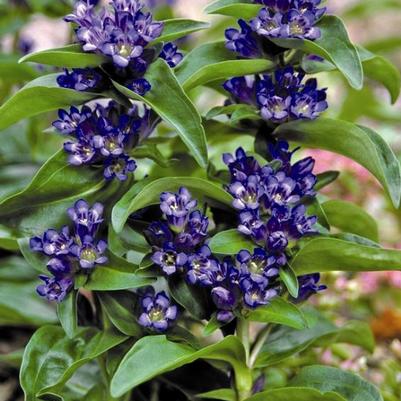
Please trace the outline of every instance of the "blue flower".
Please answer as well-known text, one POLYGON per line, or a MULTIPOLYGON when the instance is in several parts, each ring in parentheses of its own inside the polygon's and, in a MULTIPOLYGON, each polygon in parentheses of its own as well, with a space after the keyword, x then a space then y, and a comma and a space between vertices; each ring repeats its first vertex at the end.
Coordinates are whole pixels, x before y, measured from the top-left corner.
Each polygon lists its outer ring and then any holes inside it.
POLYGON ((185 225, 188 216, 191 210, 197 206, 197 200, 192 200, 191 195, 187 189, 181 186, 177 194, 166 192, 162 193, 160 197, 160 208, 164 214, 168 222, 173 229, 179 230, 185 225))
POLYGON ((178 47, 173 43, 169 42, 164 45, 159 57, 165 60, 171 68, 175 67, 182 61, 184 57, 182 53, 178 50, 178 47))
POLYGON ((238 23, 241 29, 242 30, 238 30, 233 28, 226 29, 225 33, 226 41, 226 49, 239 53, 240 56, 247 58, 256 58, 261 56, 261 52, 257 41, 254 36, 253 32, 250 26, 244 20, 240 19, 238 23))
POLYGON ((223 86, 230 94, 233 102, 249 104, 258 108, 263 119, 277 124, 292 120, 302 119, 313 120, 317 118, 320 114, 328 108, 326 89, 318 89, 316 79, 308 79, 304 84, 303 81, 305 74, 295 72, 291 66, 286 68, 277 70, 273 75, 264 75, 260 77, 253 78, 249 77, 235 77, 225 82, 223 86))
POLYGON ((86 106, 82 107, 81 112, 75 107, 73 105, 70 109, 70 113, 62 109, 58 111, 59 120, 54 121, 52 125, 59 131, 63 134, 69 135, 75 132, 79 126, 87 120, 91 116, 92 112, 90 108, 86 106))
POLYGON ((186 268, 187 266, 186 277, 190 284, 199 284, 203 286, 211 286, 213 283, 213 273, 216 273, 220 271, 219 263, 212 255, 210 248, 204 244, 198 252, 189 256, 187 261, 186 268))
POLYGON ((173 239, 174 239, 173 234, 166 223, 161 221, 155 221, 157 222, 152 222, 146 230, 143 231, 147 239, 150 244, 157 247, 162 248, 165 243, 172 243, 173 239))
POLYGON ((255 78, 252 76, 247 76, 243 77, 235 77, 228 80, 223 84, 224 89, 230 93, 235 103, 244 103, 252 105, 256 105, 257 103, 256 99, 255 82, 255 78))
POLYGON ((37 293, 41 296, 46 298, 47 300, 52 301, 59 303, 63 301, 71 290, 72 290, 74 283, 73 279, 69 277, 50 277, 43 275, 38 276, 44 283, 44 284, 37 286, 37 293))
POLYGON ((297 298, 292 300, 297 303, 305 301, 310 297, 315 294, 319 292, 327 289, 327 286, 323 285, 319 285, 320 277, 320 273, 315 273, 313 274, 304 275, 298 277, 299 287, 299 293, 297 298))
POLYGON ((127 110, 111 101, 106 107, 98 104, 93 108, 85 106, 80 111, 73 106, 69 112, 59 109, 59 118, 52 125, 62 133, 70 135, 74 139, 64 143, 64 149, 69 155, 68 159, 70 164, 77 166, 91 164, 104 164, 104 175, 106 179, 117 178, 124 181, 136 168, 136 162, 126 155, 133 148, 142 140, 149 136, 155 127, 151 119, 150 111, 146 106, 141 109, 136 105, 127 110))
POLYGON ((276 288, 259 284, 250 279, 245 279, 241 281, 241 289, 243 293, 243 299, 244 303, 247 307, 252 309, 256 308, 260 306, 266 305, 274 298, 278 295, 278 291, 276 288))
POLYGON ((68 217, 74 222, 76 229, 77 234, 83 239, 85 236, 89 236, 94 237, 96 234, 100 225, 103 221, 103 216, 104 208, 102 204, 97 202, 91 207, 86 201, 81 199, 76 202, 73 207, 72 207, 67 210, 68 217))
POLYGON ((136 161, 124 154, 115 158, 111 156, 105 160, 104 165, 105 163, 104 177, 109 180, 115 178, 121 181, 127 180, 128 174, 134 172, 137 167, 136 161))
POLYGON ((249 279, 261 285, 266 285, 278 277, 279 272, 279 268, 283 266, 286 262, 286 258, 284 254, 279 255, 273 254, 269 254, 262 248, 255 248, 253 254, 246 250, 243 250, 236 256, 237 266, 240 273, 241 279, 249 279))
POLYGON ((139 324, 144 327, 159 332, 165 332, 174 322, 177 319, 178 309, 176 305, 171 305, 170 299, 164 291, 156 294, 155 295, 154 290, 144 296, 141 301, 142 312, 138 320, 139 324))
POLYGON ((108 261, 107 257, 103 255, 107 248, 107 241, 102 240, 95 242, 93 237, 88 235, 83 238, 82 244, 76 244, 71 247, 71 253, 77 258, 82 269, 93 269, 96 265, 100 264, 104 264, 108 261))
POLYGON ((128 83, 127 87, 137 94, 141 96, 143 96, 148 92, 151 90, 151 85, 147 80, 143 78, 138 78, 140 79, 135 79, 128 83))
POLYGON ((61 302, 73 288, 75 275, 81 271, 86 271, 91 270, 98 264, 103 264, 107 262, 107 257, 103 255, 106 251, 107 245, 106 241, 94 239, 103 220, 102 216, 103 212, 103 205, 99 203, 95 203, 91 208, 85 200, 78 200, 75 205, 67 210, 67 214, 74 224, 74 230, 71 230, 68 226, 64 226, 60 233, 52 229, 47 230, 42 236, 37 236, 30 239, 30 247, 32 251, 41 253, 50 258, 46 266, 52 277, 43 275, 39 278, 45 282, 37 288, 37 293, 51 301, 61 302))
POLYGON ((70 235, 70 231, 68 226, 64 226, 59 234, 56 230, 50 229, 45 232, 42 237, 34 237, 30 239, 30 248, 34 251, 41 252, 49 256, 54 256, 67 255, 70 251, 70 249, 73 243, 73 239, 70 235))
POLYGON ((235 308, 238 302, 237 303, 237 298, 234 292, 224 287, 220 286, 216 287, 214 287, 211 292, 212 297, 213 301, 218 309, 220 310, 231 311, 235 308))
POLYGON ((102 75, 98 70, 91 68, 87 68, 83 69, 73 69, 70 73, 66 68, 63 74, 60 74, 57 78, 57 82, 59 86, 65 88, 69 89, 73 89, 77 91, 81 91, 100 90, 104 85, 104 79, 102 75))
POLYGON ((265 189, 262 182, 260 176, 252 175, 247 177, 246 181, 236 181, 229 185, 228 192, 234 197, 233 206, 237 209, 241 210, 248 209, 253 210, 259 208, 261 198, 265 192, 265 189))
POLYGON ((163 272, 168 275, 171 275, 181 270, 186 263, 188 259, 187 255, 182 252, 177 252, 177 251, 172 243, 164 243, 163 248, 154 252, 151 258, 154 263, 162 268, 163 272))
POLYGON ((175 243, 181 247, 188 248, 194 248, 205 240, 207 236, 209 223, 209 219, 198 210, 190 212, 188 219, 186 223, 183 231, 178 234, 176 238, 175 243))
POLYGON ((135 65, 138 61, 146 63, 142 58, 143 53, 146 46, 161 35, 163 28, 163 23, 159 22, 154 22, 151 14, 143 12, 143 6, 139 0, 112 0, 110 8, 104 7, 98 12, 94 10, 94 7, 84 1, 78 1, 72 14, 66 16, 65 20, 77 24, 76 33, 78 39, 81 43, 84 51, 99 53, 111 58, 117 67, 125 68, 129 65, 135 65))
POLYGON ((223 159, 224 163, 228 166, 232 177, 232 182, 239 181, 246 181, 250 175, 256 175, 260 173, 261 169, 260 165, 254 157, 247 156, 246 152, 241 147, 236 150, 235 156, 228 153, 223 154, 223 159))

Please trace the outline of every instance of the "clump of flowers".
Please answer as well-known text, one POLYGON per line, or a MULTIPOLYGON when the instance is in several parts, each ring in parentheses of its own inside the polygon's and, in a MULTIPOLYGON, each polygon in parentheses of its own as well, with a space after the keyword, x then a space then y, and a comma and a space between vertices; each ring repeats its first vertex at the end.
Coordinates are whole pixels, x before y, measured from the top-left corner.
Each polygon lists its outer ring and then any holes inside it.
MULTIPOLYGON (((151 63, 158 57, 165 59, 170 67, 174 67, 184 58, 173 43, 166 43, 162 49, 152 46, 152 42, 161 36, 164 26, 162 22, 154 21, 151 13, 145 11, 142 3, 138 0, 112 0, 109 7, 102 7, 98 10, 95 4, 83 0, 77 2, 73 13, 66 16, 64 20, 75 24, 75 30, 77 38, 85 52, 92 52, 103 56, 106 64, 105 71, 138 94, 144 96, 151 88, 150 83, 143 77, 151 63), (106 65, 111 62, 111 66, 106 65)), ((102 79, 106 79, 106 75, 99 69, 88 68, 83 70, 66 71, 58 80, 60 85, 77 90, 85 90, 97 88, 102 79), (64 86, 66 82, 69 86, 64 86)))
POLYGON ((316 40, 321 37, 321 30, 315 25, 324 14, 327 8, 319 7, 321 0, 255 0, 254 2, 265 6, 259 12, 257 16, 248 22, 242 19, 238 21, 241 30, 233 28, 227 29, 225 33, 226 39, 226 47, 230 50, 237 52, 241 56, 247 58, 261 57, 270 46, 268 39, 286 39, 290 38, 316 40))
POLYGON ((305 75, 303 72, 295 72, 291 66, 286 68, 277 70, 274 74, 270 75, 241 77, 235 77, 225 82, 223 86, 230 93, 232 102, 249 104, 258 108, 263 119, 277 124, 291 120, 302 119, 312 120, 317 118, 321 112, 325 111, 328 107, 326 99, 326 89, 318 89, 316 78, 311 78, 303 83, 305 75))
POLYGON ((114 102, 110 102, 106 107, 96 103, 95 107, 83 106, 80 110, 73 106, 69 111, 59 109, 59 119, 52 124, 61 134, 70 136, 74 139, 65 142, 64 149, 69 155, 69 162, 73 165, 104 165, 104 178, 109 179, 116 178, 120 180, 127 180, 128 174, 136 170, 136 162, 129 156, 129 152, 152 132, 153 128, 150 121, 150 110, 144 106, 142 112, 138 105, 134 105, 127 111, 114 102))
POLYGON ((170 299, 164 291, 158 293, 152 288, 147 289, 141 299, 141 306, 142 312, 139 317, 138 321, 140 325, 153 331, 159 332, 163 332, 170 328, 177 318, 178 310, 177 305, 172 305, 170 299))
MULTIPOLYGON (((230 321, 244 308, 252 309, 267 304, 281 292, 279 280, 279 271, 287 262, 286 250, 291 240, 296 240, 305 235, 315 233, 313 226, 316 221, 316 217, 306 215, 305 207, 297 203, 305 196, 314 196, 313 187, 317 178, 311 173, 314 163, 308 158, 290 166, 291 155, 284 143, 276 152, 282 152, 282 166, 275 170, 269 166, 261 167, 254 158, 248 157, 242 149, 237 150, 236 160, 232 155, 225 155, 224 159, 229 166, 233 177, 228 189, 234 198, 233 204, 240 212, 239 216, 240 220, 239 231, 251 237, 255 243, 254 251, 241 250, 235 258, 226 257, 222 261, 212 254, 211 250, 207 244, 209 220, 201 211, 195 210, 197 203, 186 188, 180 188, 179 193, 162 193, 160 207, 165 219, 151 223, 146 232, 146 236, 153 249, 152 261, 168 276, 181 274, 189 284, 210 288, 212 299, 217 308, 216 317, 222 324, 230 321)), ((305 285, 298 301, 308 298, 314 292, 309 282, 304 275, 303 281, 305 285)), ((321 289, 316 287, 316 292, 321 289)))
POLYGON ((98 265, 105 264, 108 259, 104 254, 107 248, 107 242, 101 239, 96 238, 100 226, 103 221, 103 205, 99 203, 95 203, 91 208, 85 200, 78 200, 75 205, 67 210, 67 214, 74 224, 73 230, 68 226, 63 226, 60 232, 54 229, 49 229, 40 236, 30 238, 30 247, 32 251, 39 252, 50 259, 47 265, 47 269, 52 274, 51 278, 42 274, 39 278, 45 282, 36 289, 38 293, 49 300, 59 302, 63 301, 68 294, 73 289, 74 283, 74 277, 79 271, 88 274, 98 265))

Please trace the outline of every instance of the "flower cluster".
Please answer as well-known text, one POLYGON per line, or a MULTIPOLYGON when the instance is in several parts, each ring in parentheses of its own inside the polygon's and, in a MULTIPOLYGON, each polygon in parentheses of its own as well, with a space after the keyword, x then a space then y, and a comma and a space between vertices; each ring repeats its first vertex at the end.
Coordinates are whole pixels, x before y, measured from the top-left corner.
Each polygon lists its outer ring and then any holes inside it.
POLYGON ((39 252, 51 259, 47 262, 47 269, 52 274, 51 278, 42 274, 39 278, 45 282, 37 288, 37 293, 51 301, 61 302, 73 288, 74 284, 74 276, 78 271, 89 273, 94 269, 96 265, 107 263, 107 258, 104 254, 107 248, 107 242, 103 240, 97 240, 96 236, 100 226, 103 221, 103 205, 99 203, 95 203, 91 208, 85 200, 80 200, 75 203, 74 207, 68 209, 67 214, 74 224, 74 229, 72 233, 70 227, 65 226, 59 231, 52 229, 47 230, 42 236, 30 238, 30 247, 32 251, 39 252))
POLYGON ((224 83, 224 88, 231 94, 233 102, 246 103, 255 106, 260 110, 261 117, 265 120, 275 123, 282 123, 289 120, 304 119, 312 120, 317 118, 321 112, 325 111, 328 107, 326 99, 326 89, 317 89, 317 79, 312 78, 303 83, 305 74, 301 72, 296 73, 292 67, 286 67, 286 68, 278 70, 272 75, 267 75, 251 77, 236 77, 229 80, 224 83))
POLYGON ((265 44, 265 39, 292 38, 315 40, 321 37, 321 30, 315 25, 324 14, 327 8, 318 8, 322 0, 255 0, 255 2, 264 5, 256 17, 252 19, 249 23, 241 19, 238 22, 241 29, 230 28, 225 31, 226 41, 226 47, 230 50, 237 52, 241 56, 247 58, 262 57, 264 49, 270 47, 265 44))
POLYGON ((245 250, 241 251, 237 256, 235 261, 228 257, 221 261, 213 255, 207 243, 209 221, 207 217, 196 208, 197 202, 193 200, 187 189, 181 187, 178 193, 162 193, 160 207, 166 220, 153 222, 145 232, 147 238, 153 249, 152 261, 159 266, 166 275, 182 274, 189 284, 210 288, 212 298, 217 308, 217 319, 222 322, 231 321, 235 316, 235 311, 243 308, 254 308, 268 303, 278 292, 277 280, 280 266, 284 265, 286 260, 283 254, 266 252, 262 249, 255 249, 253 254, 245 250))
POLYGON ((89 68, 77 68, 70 71, 66 68, 63 73, 57 77, 57 82, 59 86, 64 88, 71 89, 78 91, 93 91, 100 90, 104 87, 105 83, 105 78, 101 71, 97 69, 89 68))
POLYGON ((147 289, 141 299, 141 306, 142 312, 138 320, 139 324, 144 327, 157 332, 163 332, 170 328, 171 326, 177 318, 178 309, 176 305, 171 305, 170 299, 164 291, 155 294, 153 287, 147 289))
POLYGON ((305 235, 315 233, 313 227, 317 219, 306 215, 306 207, 299 202, 305 197, 315 197, 314 185, 317 177, 313 174, 314 160, 310 157, 303 159, 292 165, 291 160, 292 152, 290 152, 288 143, 283 141, 270 148, 274 161, 264 166, 260 166, 256 159, 247 155, 241 147, 237 150, 235 156, 228 154, 223 155, 224 162, 228 165, 231 175, 231 182, 228 186, 228 190, 234 198, 233 205, 239 212, 239 232, 251 237, 254 242, 272 252, 284 252, 291 241, 299 239, 305 235))
POLYGON ((133 105, 131 109, 125 110, 114 102, 110 102, 106 107, 98 104, 93 108, 84 105, 79 111, 75 106, 68 111, 59 109, 59 119, 52 124, 62 134, 72 136, 74 140, 65 142, 64 149, 69 155, 69 162, 73 165, 104 164, 104 178, 109 179, 116 178, 120 180, 125 180, 129 174, 136 169, 136 162, 128 156, 128 152, 134 148, 139 142, 150 134, 153 128, 150 122, 150 110, 145 107, 142 113, 137 105, 133 105))
MULTIPOLYGON (((85 52, 93 52, 105 56, 105 62, 111 58, 113 66, 109 72, 138 94, 143 95, 151 89, 150 83, 143 77, 149 65, 158 57, 165 59, 171 67, 175 67, 182 59, 182 55, 174 44, 166 43, 161 51, 156 47, 152 47, 151 43, 161 36, 164 26, 162 22, 153 21, 153 15, 149 12, 145 12, 143 4, 138 0, 112 0, 109 7, 103 7, 99 10, 89 1, 81 0, 76 3, 74 12, 65 17, 66 21, 76 24, 76 35, 85 52)), ((99 84, 102 73, 95 69, 88 68, 68 72, 59 80, 59 84, 66 83, 67 87, 79 90, 86 90, 99 84)))
MULTIPOLYGON (((260 248, 259 252, 266 252, 274 263, 274 267, 278 268, 285 265, 287 261, 286 250, 295 241, 307 235, 312 235, 317 233, 314 226, 317 221, 316 217, 307 215, 305 206, 301 202, 305 197, 315 197, 314 187, 316 183, 316 177, 313 173, 315 161, 310 157, 301 160, 292 165, 291 161, 293 153, 289 149, 289 144, 283 140, 269 147, 272 162, 264 166, 260 165, 255 158, 247 155, 242 148, 237 149, 235 156, 226 153, 222 158, 228 166, 231 174, 231 182, 227 188, 234 198, 233 205, 239 212, 239 223, 238 230, 243 234, 250 237, 260 248)), ((300 276, 300 293, 297 301, 304 300, 314 293, 324 289, 324 286, 318 286, 319 275, 300 276)))

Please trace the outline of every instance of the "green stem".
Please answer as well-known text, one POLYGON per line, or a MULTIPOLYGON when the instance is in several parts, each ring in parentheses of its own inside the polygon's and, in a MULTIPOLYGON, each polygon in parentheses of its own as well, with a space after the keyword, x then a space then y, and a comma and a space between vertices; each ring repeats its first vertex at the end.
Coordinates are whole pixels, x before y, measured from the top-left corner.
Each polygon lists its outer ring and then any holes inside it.
POLYGON ((249 321, 248 321, 244 318, 240 319, 238 319, 238 321, 236 331, 237 337, 239 338, 243 345, 245 350, 246 360, 246 364, 248 365, 250 353, 250 349, 249 328, 249 321))
MULTIPOLYGON (((236 331, 236 335, 244 346, 245 354, 245 362, 248 367, 249 365, 250 349, 249 326, 249 321, 243 317, 242 319, 238 319, 236 331)), ((239 372, 236 372, 236 378, 237 396, 238 401, 242 401, 250 397, 252 388, 252 378, 250 368, 244 376, 237 376, 239 372)))
POLYGON ((270 334, 273 326, 269 325, 266 325, 266 327, 260 331, 252 348, 249 359, 249 365, 252 369, 260 352, 263 346, 270 334))

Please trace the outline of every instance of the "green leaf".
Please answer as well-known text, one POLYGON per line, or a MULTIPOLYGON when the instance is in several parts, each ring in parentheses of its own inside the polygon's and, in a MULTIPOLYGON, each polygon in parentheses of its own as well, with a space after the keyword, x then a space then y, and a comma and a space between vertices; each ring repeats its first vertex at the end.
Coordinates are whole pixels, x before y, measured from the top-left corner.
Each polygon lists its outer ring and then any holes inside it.
POLYGON ((226 205, 231 205, 232 197, 218 185, 204 179, 193 177, 168 177, 161 178, 151 182, 147 181, 134 186, 114 207, 112 213, 112 221, 114 229, 117 233, 121 232, 130 214, 145 207, 160 203, 160 193, 167 191, 175 192, 182 186, 188 188, 194 198, 201 199, 208 197, 216 200, 226 205))
POLYGON ((379 55, 374 54, 362 47, 358 46, 358 50, 363 64, 364 73, 370 78, 383 84, 388 90, 391 96, 392 105, 396 102, 400 94, 401 86, 401 75, 397 67, 387 59, 379 55))
POLYGON ((256 362, 256 367, 264 367, 276 364, 292 356, 296 353, 303 351, 313 346, 320 347, 329 346, 338 343, 347 343, 359 346, 371 352, 374 350, 374 339, 368 324, 360 321, 354 321, 348 322, 344 327, 337 327, 317 312, 313 312, 305 311, 305 316, 308 320, 309 327, 301 330, 288 327, 281 327, 272 333, 266 341, 256 362))
POLYGON ((105 352, 126 340, 127 337, 110 332, 97 332, 94 328, 81 329, 75 337, 71 339, 66 337, 64 331, 61 327, 51 326, 45 326, 37 330, 29 342, 25 350, 21 370, 20 382, 26 396, 25 401, 36 401, 38 397, 48 393, 57 395, 60 388, 74 373, 78 368, 101 355, 105 352))
POLYGON ((281 125, 274 132, 278 137, 297 142, 312 148, 318 148, 328 150, 345 156, 350 158, 363 166, 373 174, 387 191, 396 207, 400 205, 401 189, 401 175, 399 162, 391 149, 380 135, 368 128, 339 120, 321 118, 312 122, 292 122, 281 125))
POLYGON ((65 332, 69 338, 72 338, 77 334, 78 326, 77 305, 78 291, 72 291, 61 303, 57 304, 57 314, 61 324, 65 332))
POLYGON ((253 4, 253 0, 217 0, 206 7, 204 11, 208 14, 217 14, 235 17, 245 19, 245 20, 250 19, 256 16, 262 5, 258 4, 253 4))
POLYGON ((10 251, 15 251, 19 249, 18 244, 18 243, 16 236, 18 235, 4 225, 0 225, 0 248, 3 249, 10 251))
POLYGON ((292 259, 291 264, 298 275, 317 272, 338 271, 348 271, 352 272, 365 271, 396 271, 401 269, 401 251, 367 246, 334 238, 317 238, 308 242, 292 259))
POLYGON ((164 42, 170 42, 185 36, 191 33, 206 29, 210 27, 209 23, 205 22, 181 18, 177 19, 171 19, 163 21, 164 26, 163 31, 160 37, 153 41, 152 40, 152 44, 164 42))
POLYGON ((383 399, 376 387, 355 374, 336 368, 319 365, 303 367, 298 374, 291 382, 292 385, 297 386, 303 386, 316 388, 318 390, 326 392, 332 391, 340 394, 348 401, 383 401, 383 399))
POLYGON ((338 200, 330 200, 322 204, 322 207, 331 225, 340 229, 343 231, 365 237, 375 242, 379 242, 378 226, 374 218, 367 213, 364 209, 350 202, 338 200))
POLYGON ((212 237, 208 245, 213 253, 217 254, 228 255, 233 255, 237 254, 240 250, 247 250, 251 252, 258 246, 236 229, 231 229, 226 231, 221 232, 212 237))
POLYGON ((148 336, 139 340, 124 357, 111 381, 111 393, 113 397, 120 397, 128 391, 149 380, 164 373, 171 371, 202 358, 223 361, 230 363, 236 372, 237 382, 239 378, 245 382, 236 383, 240 386, 252 384, 252 381, 248 369, 245 365, 245 352, 243 347, 239 340, 233 336, 229 336, 217 343, 199 350, 197 350, 185 344, 175 343, 170 341, 163 335, 156 336, 148 336))
POLYGON ((214 313, 203 330, 203 335, 205 336, 209 336, 215 332, 217 330, 225 324, 222 323, 217 320, 216 313, 214 313))
POLYGON ((175 70, 177 78, 186 92, 198 86, 214 81, 228 78, 232 76, 247 75, 263 72, 274 67, 271 61, 261 59, 243 60, 238 60, 236 53, 226 49, 225 42, 220 41, 211 43, 204 44, 191 51, 184 59, 175 70))
POLYGON ((124 259, 116 256, 109 255, 109 262, 105 265, 100 265, 96 267, 89 277, 85 285, 85 289, 96 291, 110 291, 123 290, 133 288, 138 288, 150 285, 154 283, 154 279, 148 276, 144 273, 138 272, 138 267, 131 264, 124 259))
POLYGON ((0 107, 0 131, 15 123, 23 119, 37 115, 46 112, 73 105, 77 106, 95 98, 100 96, 97 94, 86 92, 81 92, 70 89, 60 88, 56 81, 57 74, 52 74, 37 78, 26 85, 0 107))
POLYGON ((329 392, 325 392, 323 393, 317 390, 311 388, 301 387, 289 387, 285 388, 280 388, 267 391, 257 394, 245 400, 246 401, 313 401, 348 401, 337 393, 329 392))
POLYGON ((168 282, 170 293, 174 300, 179 304, 194 317, 200 320, 209 318, 211 306, 209 305, 210 301, 210 291, 204 288, 192 286, 180 277, 171 277, 168 282))
POLYGON ((206 167, 208 160, 206 138, 199 114, 192 102, 184 92, 170 68, 163 59, 158 59, 156 62, 152 63, 144 77, 150 82, 152 89, 143 97, 114 81, 114 85, 120 92, 131 99, 143 101, 149 106, 162 118, 176 129, 181 138, 201 167, 206 167))
POLYGON ((363 85, 363 71, 360 57, 356 48, 350 41, 346 29, 342 20, 335 16, 325 16, 315 25, 321 29, 321 37, 315 41, 296 39, 271 39, 272 42, 282 47, 303 50, 305 53, 318 55, 334 64, 347 80, 352 87, 357 89, 361 89, 363 85))
POLYGON ((140 337, 142 333, 142 329, 137 322, 134 314, 137 297, 132 292, 124 291, 117 291, 112 293, 102 292, 97 293, 102 306, 108 317, 115 327, 124 334, 134 337, 140 337))
POLYGON ((280 278, 283 282, 289 293, 292 297, 296 298, 298 297, 299 289, 299 284, 298 279, 294 271, 291 266, 288 264, 286 266, 280 269, 280 278))
POLYGON ((7 77, 7 84, 17 82, 21 82, 31 80, 36 78, 41 74, 31 66, 27 65, 18 65, 18 56, 14 55, 4 54, 0 54, 0 77, 7 77))
POLYGON ((333 182, 339 177, 340 173, 337 171, 328 171, 317 175, 317 182, 314 188, 317 191, 327 186, 333 182))
POLYGON ((101 171, 89 168, 82 169, 68 164, 65 152, 61 150, 48 160, 36 174, 29 185, 22 191, 3 200, 0 204, 0 220, 20 230, 22 234, 27 235, 37 234, 52 226, 54 222, 64 221, 65 211, 77 198, 89 196, 100 191, 105 184, 101 171))
POLYGON ((235 390, 231 389, 220 389, 218 390, 214 390, 206 393, 198 394, 196 398, 205 399, 219 400, 226 401, 235 401, 237 400, 237 396, 235 390))
MULTIPOLYGON (((51 324, 57 322, 57 317, 53 306, 43 299, 39 297, 36 291, 36 286, 40 284, 40 281, 35 279, 34 281, 20 282, 14 282, 3 280, 0 283, 0 326, 26 326, 39 327, 45 324, 51 324)), ((2 266, 0 270, 6 269, 5 261, 2 261, 2 266)), ((25 267, 29 272, 29 266, 25 267)))
POLYGON ((83 52, 81 44, 73 44, 58 48, 49 49, 27 54, 19 60, 19 63, 30 62, 66 68, 76 68, 97 67, 106 61, 104 57, 93 53, 83 52))
POLYGON ((250 312, 249 317, 250 320, 253 321, 265 323, 273 323, 282 325, 292 327, 296 329, 302 329, 307 327, 307 323, 303 314, 295 305, 281 298, 275 298, 266 306, 260 307, 250 312))

